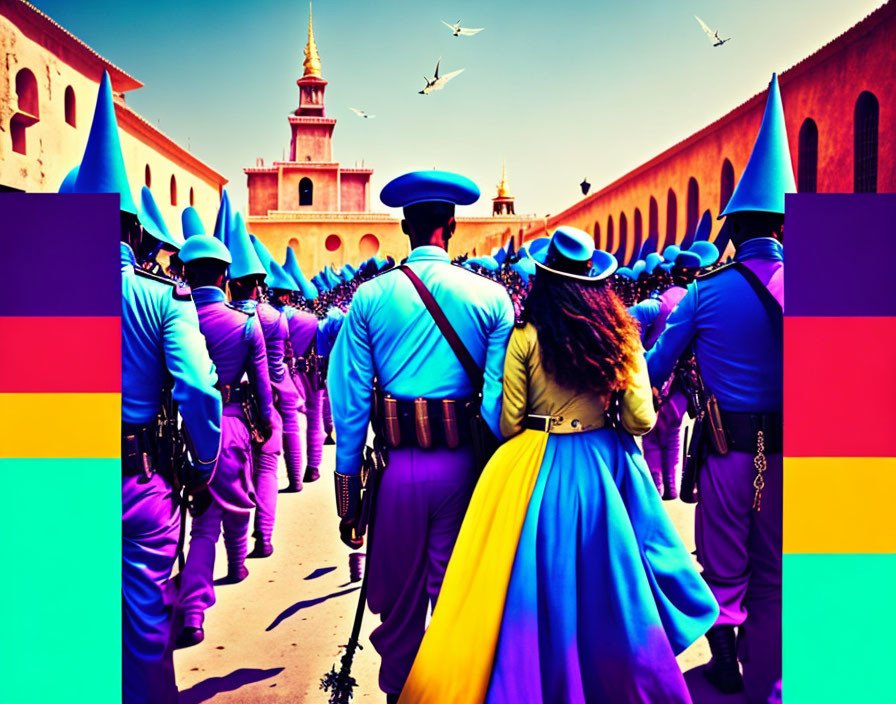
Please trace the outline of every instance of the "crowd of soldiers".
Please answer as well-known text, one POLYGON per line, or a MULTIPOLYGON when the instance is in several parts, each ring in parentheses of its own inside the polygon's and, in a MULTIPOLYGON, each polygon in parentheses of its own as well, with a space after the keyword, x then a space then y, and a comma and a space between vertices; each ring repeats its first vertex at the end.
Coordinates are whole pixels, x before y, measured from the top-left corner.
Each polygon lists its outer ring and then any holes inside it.
MULTIPOLYGON (((118 193, 121 197, 122 334, 123 686, 125 702, 176 702, 172 650, 202 642, 204 613, 216 602, 212 580, 216 543, 223 530, 230 584, 247 579, 246 559, 271 556, 278 490, 277 469, 282 456, 291 493, 319 478, 323 443, 332 441, 333 423, 327 389, 328 357, 338 341, 340 356, 350 355, 355 331, 339 336, 355 299, 364 282, 405 280, 381 275, 406 263, 375 257, 337 272, 329 267, 307 280, 290 249, 282 264, 246 228, 224 194, 213 231, 207 232, 193 207, 183 210, 182 235, 168 228, 148 188, 142 188, 139 206, 133 199, 124 170, 108 74, 104 74, 84 159, 69 174, 59 191, 74 193, 118 193), (192 514, 191 535, 185 539, 186 509, 192 514), (186 555, 174 580, 175 563, 186 555)), ((780 678, 780 360, 768 362, 779 350, 775 339, 753 359, 737 360, 739 378, 729 382, 725 360, 714 360, 696 318, 697 306, 737 306, 730 270, 741 266, 774 290, 763 263, 781 261, 783 193, 789 187, 767 177, 775 206, 729 203, 740 264, 722 265, 718 248, 699 234, 685 250, 671 244, 661 252, 642 249, 632 268, 618 267, 611 286, 639 323, 660 419, 644 440, 643 453, 662 498, 676 498, 682 461, 680 438, 686 412, 703 422, 702 445, 695 435, 685 461, 703 472, 689 477, 685 500, 693 500, 699 482, 698 549, 705 576, 721 606, 723 614, 708 635, 713 654, 706 676, 724 692, 742 689, 738 647, 745 674, 753 667, 780 678), (741 474, 755 491, 753 510, 730 509, 728 484, 741 474), (732 452, 721 452, 715 421, 724 420, 732 452), (777 648, 758 648, 758 637, 777 640, 777 648), (695 388, 694 371, 698 369, 705 387, 695 388), (756 427, 767 445, 755 448, 756 427), (755 478, 755 458, 767 463, 755 478), (751 542, 757 533, 766 543, 759 549, 751 542), (763 494, 763 480, 779 482, 763 494)), ((547 236, 515 249, 513 243, 489 256, 455 258, 453 263, 504 286, 517 321, 523 320, 536 261, 552 242, 547 236)), ((351 407, 345 396, 352 377, 344 364, 329 379, 337 416, 337 505, 347 546, 361 546, 349 513, 358 501, 355 463, 348 412, 369 418, 369 409, 351 407)), ((763 131, 778 130, 780 99, 775 79, 756 149, 763 149, 763 131)), ((381 674, 381 686, 396 701, 410 664, 403 661, 395 676, 381 674)), ((374 644, 386 660, 399 635, 389 634, 374 644)), ((501 343, 490 340, 480 354, 487 368, 501 343)), ((414 634, 400 646, 412 655, 423 634, 414 634)), ((745 329, 768 324, 752 308, 745 329)), ((427 201, 394 202, 412 213, 427 201)), ((744 276, 765 308, 769 306, 747 272, 744 276)), ((433 197, 434 203, 455 202, 450 195, 433 197)))

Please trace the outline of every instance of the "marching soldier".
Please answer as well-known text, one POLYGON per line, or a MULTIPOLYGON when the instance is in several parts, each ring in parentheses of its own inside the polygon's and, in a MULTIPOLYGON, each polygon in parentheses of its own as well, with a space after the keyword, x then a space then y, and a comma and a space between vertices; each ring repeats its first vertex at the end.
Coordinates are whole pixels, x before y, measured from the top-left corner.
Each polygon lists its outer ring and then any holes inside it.
POLYGON ((223 403, 221 449, 209 490, 214 500, 206 513, 193 519, 188 557, 181 578, 179 601, 185 623, 177 641, 177 647, 187 647, 202 642, 204 613, 215 601, 213 574, 216 543, 223 527, 228 563, 228 582, 239 582, 249 574, 244 565, 250 512, 255 507, 251 473, 253 443, 267 439, 272 433, 274 412, 265 345, 261 328, 253 312, 239 309, 227 303, 224 288, 226 270, 233 258, 221 240, 205 235, 196 235, 187 241, 180 253, 198 312, 200 329, 218 373, 218 387, 223 403), (244 373, 248 374, 249 384, 240 383, 244 373))
POLYGON ((712 441, 699 468, 696 540, 703 575, 722 609, 716 624, 707 634, 713 657, 703 673, 724 693, 745 689, 749 702, 764 702, 781 673, 782 428, 782 346, 784 193, 796 191, 777 78, 773 75, 763 121, 747 167, 722 216, 730 218, 731 239, 738 250, 733 264, 697 278, 667 320, 666 328, 647 357, 653 386, 667 380, 678 358, 693 344, 705 391, 707 434, 712 441), (743 679, 738 666, 738 654, 743 665, 743 679))
MULTIPOLYGON (((337 505, 343 542, 356 549, 364 542, 355 535, 362 454, 374 402, 394 415, 388 434, 377 428, 389 448, 389 465, 379 490, 375 542, 370 546, 368 606, 383 622, 372 634, 371 641, 382 658, 379 681, 390 702, 397 700, 422 639, 428 607, 436 603, 443 576, 476 479, 463 402, 476 394, 474 385, 412 283, 411 276, 416 275, 451 322, 478 368, 484 371, 485 399, 499 399, 506 345, 514 322, 512 305, 501 286, 453 264, 445 249, 455 229, 454 204, 469 205, 479 198, 479 187, 460 175, 437 171, 421 171, 398 177, 384 187, 380 198, 388 207, 404 207, 403 231, 409 236, 412 250, 406 262, 407 276, 402 266, 362 284, 357 290, 331 355, 328 383, 337 435, 336 470, 337 505), (455 413, 459 438, 452 443, 443 429, 455 413)), ((498 438, 500 401, 482 407, 482 415, 498 438)))
POLYGON ((108 73, 103 73, 86 151, 70 192, 79 193, 119 193, 121 198, 122 348, 122 696, 124 704, 173 704, 178 699, 170 644, 173 612, 170 578, 176 557, 180 527, 179 498, 176 487, 185 482, 192 509, 198 515, 209 500, 206 485, 217 457, 220 440, 221 402, 215 384, 216 376, 199 330, 197 316, 188 291, 178 290, 173 282, 150 275, 139 266, 136 252, 147 258, 158 246, 158 240, 142 230, 125 174, 108 73), (171 378, 173 396, 189 433, 190 457, 183 476, 175 476, 176 463, 160 455, 159 420, 167 374, 171 378))

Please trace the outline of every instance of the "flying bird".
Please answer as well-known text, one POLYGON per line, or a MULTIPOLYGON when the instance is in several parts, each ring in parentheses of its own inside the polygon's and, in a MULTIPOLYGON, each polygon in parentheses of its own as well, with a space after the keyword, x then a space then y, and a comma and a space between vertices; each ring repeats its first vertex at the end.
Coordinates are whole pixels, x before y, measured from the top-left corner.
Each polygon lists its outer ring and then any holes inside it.
POLYGON ((452 31, 453 36, 472 36, 484 30, 484 28, 464 28, 460 26, 460 20, 455 24, 453 25, 441 20, 442 23, 452 31))
POLYGON ((357 109, 353 107, 348 108, 358 116, 363 118, 370 119, 374 118, 377 116, 369 114, 362 110, 357 109))
POLYGON ((695 18, 698 22, 704 31, 710 38, 713 42, 714 47, 720 46, 729 41, 732 38, 721 39, 718 30, 713 31, 699 17, 695 15, 695 18))
POLYGON ((426 84, 423 90, 419 91, 420 94, 426 95, 433 91, 442 89, 447 82, 458 75, 466 69, 460 69, 441 76, 439 74, 440 58, 436 65, 434 77, 430 79, 425 76, 424 77, 426 84))

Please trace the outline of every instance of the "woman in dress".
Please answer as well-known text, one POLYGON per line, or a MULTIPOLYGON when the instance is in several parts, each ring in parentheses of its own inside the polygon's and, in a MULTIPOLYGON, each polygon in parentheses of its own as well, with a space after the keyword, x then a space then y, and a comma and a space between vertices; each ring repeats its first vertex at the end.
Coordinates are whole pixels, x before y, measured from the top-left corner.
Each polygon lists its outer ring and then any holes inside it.
POLYGON ((633 435, 647 433, 657 418, 637 326, 606 282, 616 266, 612 256, 596 251, 590 234, 561 226, 538 258, 535 282, 527 303, 527 322, 512 332, 506 357, 501 428, 508 440, 495 454, 480 478, 451 558, 433 617, 399 702, 494 704, 601 702, 606 703, 660 704, 692 701, 675 657, 715 622, 719 609, 665 512, 633 435))

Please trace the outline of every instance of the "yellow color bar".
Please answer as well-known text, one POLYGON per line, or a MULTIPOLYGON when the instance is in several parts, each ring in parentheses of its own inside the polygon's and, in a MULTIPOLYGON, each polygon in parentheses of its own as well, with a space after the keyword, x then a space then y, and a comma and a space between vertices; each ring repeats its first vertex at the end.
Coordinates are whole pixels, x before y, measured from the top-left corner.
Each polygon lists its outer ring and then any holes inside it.
POLYGON ((0 458, 115 458, 120 456, 121 393, 24 393, 20 394, 0 394, 0 458))
POLYGON ((896 458, 784 458, 783 552, 791 554, 829 554, 842 553, 871 554, 896 553, 896 526, 893 521, 893 501, 896 494, 896 458))

